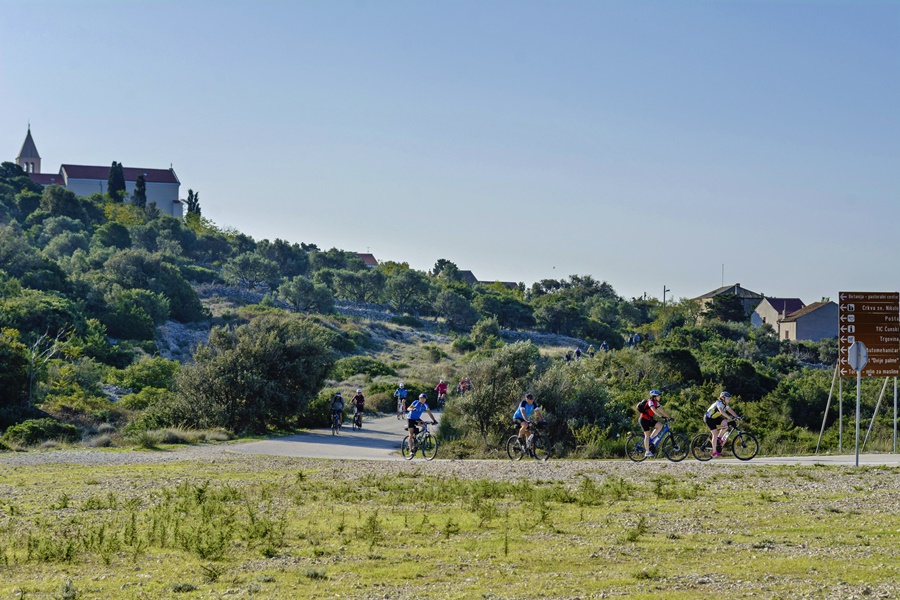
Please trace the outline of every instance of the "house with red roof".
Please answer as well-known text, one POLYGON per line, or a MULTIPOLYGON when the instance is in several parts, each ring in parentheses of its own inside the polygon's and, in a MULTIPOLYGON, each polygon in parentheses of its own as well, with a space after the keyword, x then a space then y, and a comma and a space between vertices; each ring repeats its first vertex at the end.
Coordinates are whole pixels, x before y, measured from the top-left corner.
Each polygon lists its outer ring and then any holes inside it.
MULTIPOLYGON (((62 164, 57 174, 41 173, 41 159, 33 139, 29 126, 26 138, 15 162, 37 183, 43 186, 59 185, 68 189, 79 196, 89 196, 95 193, 106 193, 107 189, 110 167, 67 164, 62 164)), ((173 169, 160 169, 123 167, 126 189, 126 198, 132 198, 139 177, 143 176, 146 183, 147 204, 154 203, 163 213, 180 218, 183 216, 183 206, 179 198, 180 182, 173 169)))

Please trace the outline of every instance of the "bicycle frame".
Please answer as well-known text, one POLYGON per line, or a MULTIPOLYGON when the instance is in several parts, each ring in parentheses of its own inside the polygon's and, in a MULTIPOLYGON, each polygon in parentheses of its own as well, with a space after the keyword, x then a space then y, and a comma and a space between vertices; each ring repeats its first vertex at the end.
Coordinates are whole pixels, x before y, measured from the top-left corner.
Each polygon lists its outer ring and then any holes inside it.
MULTIPOLYGON (((665 419, 662 423, 659 433, 651 437, 651 446, 655 446, 657 452, 661 450, 667 459, 673 462, 679 462, 685 458, 689 451, 690 443, 687 437, 672 430, 669 424, 669 419, 665 419)), ((626 441, 625 451, 629 459, 635 462, 642 462, 646 457, 644 432, 630 434, 626 441)))

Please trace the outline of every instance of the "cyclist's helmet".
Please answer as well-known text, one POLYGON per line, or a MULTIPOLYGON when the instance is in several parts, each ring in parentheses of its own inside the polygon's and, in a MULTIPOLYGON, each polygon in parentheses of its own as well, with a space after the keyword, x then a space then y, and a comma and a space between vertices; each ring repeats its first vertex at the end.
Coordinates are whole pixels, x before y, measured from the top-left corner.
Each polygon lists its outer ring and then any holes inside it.
POLYGON ((340 391, 336 392, 335 396, 340 397, 342 395, 340 391))
POLYGON ((529 393, 525 395, 525 399, 528 400, 534 400, 534 396, 530 393, 529 393))
POLYGON ((440 381, 440 383, 444 383, 444 379, 440 379, 439 383, 440 381))
POLYGON ((400 382, 399 385, 400 388, 403 388, 404 387, 404 383, 402 382, 400 382))
POLYGON ((720 398, 727 400, 731 398, 732 396, 729 392, 725 391, 724 391, 720 394, 720 398))
POLYGON ((362 389, 360 388, 358 388, 357 391, 357 393, 362 393, 362 389))
POLYGON ((649 395, 652 397, 660 397, 661 395, 661 391, 657 389, 654 389, 650 391, 649 395))
POLYGON ((419 396, 420 399, 427 399, 427 395, 425 393, 421 393, 419 396))

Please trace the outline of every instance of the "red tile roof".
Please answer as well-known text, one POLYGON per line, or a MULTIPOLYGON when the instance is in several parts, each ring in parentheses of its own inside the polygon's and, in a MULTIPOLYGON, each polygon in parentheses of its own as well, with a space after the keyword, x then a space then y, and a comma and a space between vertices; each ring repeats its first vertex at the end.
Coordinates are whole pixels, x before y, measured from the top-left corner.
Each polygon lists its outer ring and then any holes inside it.
POLYGON ((28 173, 34 182, 44 186, 52 185, 53 184, 64 185, 63 177, 55 173, 28 173))
MULTIPOLYGON (((123 167, 124 177, 127 182, 136 182, 139 176, 143 174, 147 183, 181 183, 172 169, 152 169, 123 167)), ((110 166, 92 166, 63 164, 60 169, 60 173, 65 172, 66 179, 81 179, 108 180, 110 166)))
POLYGON ((378 267, 378 262, 375 258, 373 254, 369 253, 357 253, 357 256, 364 261, 365 265, 369 267, 378 267))

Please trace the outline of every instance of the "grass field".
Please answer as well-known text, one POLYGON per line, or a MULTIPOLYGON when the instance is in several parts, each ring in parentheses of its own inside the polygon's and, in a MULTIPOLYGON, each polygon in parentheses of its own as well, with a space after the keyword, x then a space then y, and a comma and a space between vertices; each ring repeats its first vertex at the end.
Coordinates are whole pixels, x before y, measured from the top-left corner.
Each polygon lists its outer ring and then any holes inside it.
POLYGON ((720 464, 610 461, 552 461, 545 464, 507 461, 361 462, 223 455, 218 457, 151 464, 6 466, 0 462, 0 598, 190 598, 194 597, 319 598, 697 598, 714 594, 734 598, 894 598, 900 576, 899 469, 891 468, 725 466, 720 464))

